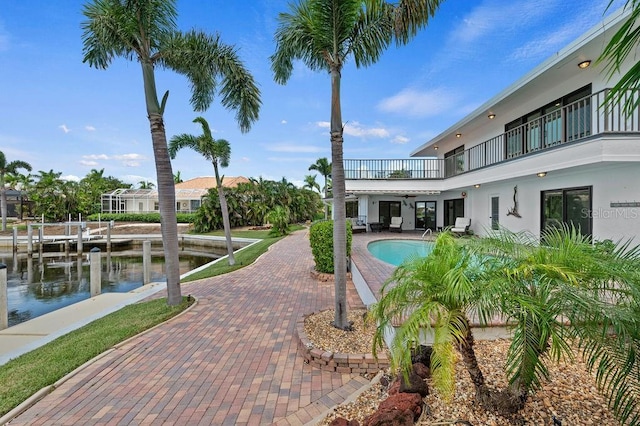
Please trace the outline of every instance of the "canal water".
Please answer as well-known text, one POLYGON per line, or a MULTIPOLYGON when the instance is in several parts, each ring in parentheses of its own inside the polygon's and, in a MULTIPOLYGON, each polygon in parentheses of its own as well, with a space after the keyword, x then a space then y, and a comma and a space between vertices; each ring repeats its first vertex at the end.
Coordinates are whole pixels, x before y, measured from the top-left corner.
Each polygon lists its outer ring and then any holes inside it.
MULTIPOLYGON (((56 253, 45 253, 43 257, 22 255, 0 254, 0 263, 7 264, 7 272, 9 327, 72 304, 90 297, 90 267, 87 252, 80 257, 56 253)), ((143 278, 143 265, 141 251, 125 251, 121 252, 102 253, 101 292, 128 292, 142 286, 143 278)), ((180 273, 182 274, 208 263, 225 254, 224 250, 207 248, 206 252, 186 251, 180 252, 180 273)), ((162 251, 152 251, 151 282, 165 281, 164 258, 162 251)))

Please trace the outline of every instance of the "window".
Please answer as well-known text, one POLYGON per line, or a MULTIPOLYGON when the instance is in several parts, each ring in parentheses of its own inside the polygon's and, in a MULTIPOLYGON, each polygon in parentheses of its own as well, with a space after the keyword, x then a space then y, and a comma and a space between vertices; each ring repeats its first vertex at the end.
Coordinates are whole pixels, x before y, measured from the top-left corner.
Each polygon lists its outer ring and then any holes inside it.
POLYGON ((591 212, 592 204, 592 187, 563 189, 544 191, 541 192, 541 227, 542 233, 549 229, 565 226, 572 226, 579 230, 582 235, 589 236, 592 234, 592 216, 591 212))
POLYGON ((358 218, 358 201, 348 201, 345 203, 346 211, 346 217, 349 218, 358 218))
POLYGON ((499 197, 491 197, 491 226, 492 230, 498 230, 499 228, 499 197))
POLYGON ((591 135, 591 110, 590 103, 591 85, 587 85, 569 94, 523 116, 505 125, 505 155, 507 159, 517 157, 525 154, 556 145, 565 141, 571 141, 591 135), (563 124, 563 114, 565 122, 563 124))
POLYGON ((464 201, 463 197, 458 199, 444 200, 444 226, 446 227, 454 225, 457 217, 464 217, 464 201))
POLYGON ((448 177, 456 175, 465 171, 464 164, 464 145, 462 145, 444 154, 445 166, 445 177, 448 177))

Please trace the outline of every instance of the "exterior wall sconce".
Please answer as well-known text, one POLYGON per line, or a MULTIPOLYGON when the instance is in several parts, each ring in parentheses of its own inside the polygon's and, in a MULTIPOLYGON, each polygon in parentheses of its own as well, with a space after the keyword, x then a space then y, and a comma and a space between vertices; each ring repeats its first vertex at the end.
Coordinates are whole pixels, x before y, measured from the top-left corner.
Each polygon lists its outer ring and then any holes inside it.
POLYGON ((488 114, 488 118, 490 119, 494 119, 496 116, 497 115, 493 113, 489 113, 491 114, 488 114))
POLYGON ((537 176, 541 178, 546 176, 547 174, 547 172, 539 172, 538 171, 537 176))
POLYGON ((584 60, 578 64, 578 67, 581 69, 585 69, 589 67, 592 61, 590 60, 584 60))
POLYGON ((475 183, 474 188, 480 188, 481 185, 480 184, 476 184, 475 183))
POLYGON ((463 135, 461 133, 456 133, 456 138, 459 138, 463 135))

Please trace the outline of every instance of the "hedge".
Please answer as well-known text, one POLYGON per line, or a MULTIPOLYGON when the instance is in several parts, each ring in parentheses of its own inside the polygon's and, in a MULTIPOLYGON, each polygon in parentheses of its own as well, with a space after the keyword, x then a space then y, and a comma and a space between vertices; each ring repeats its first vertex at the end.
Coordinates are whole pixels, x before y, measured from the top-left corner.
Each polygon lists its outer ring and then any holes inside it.
MULTIPOLYGON (((103 213, 101 214, 93 214, 87 217, 87 220, 92 221, 99 221, 97 220, 106 221, 127 222, 159 223, 160 223, 160 213, 103 213)), ((195 213, 177 213, 177 223, 193 223, 195 217, 195 213)))
MULTIPOLYGON (((314 260, 316 265, 315 269, 319 272, 326 273, 334 273, 333 228, 333 220, 328 220, 314 223, 310 229, 310 243, 314 260)), ((348 258, 351 253, 352 233, 351 224, 348 220, 346 223, 346 234, 347 243, 346 252, 348 258)))

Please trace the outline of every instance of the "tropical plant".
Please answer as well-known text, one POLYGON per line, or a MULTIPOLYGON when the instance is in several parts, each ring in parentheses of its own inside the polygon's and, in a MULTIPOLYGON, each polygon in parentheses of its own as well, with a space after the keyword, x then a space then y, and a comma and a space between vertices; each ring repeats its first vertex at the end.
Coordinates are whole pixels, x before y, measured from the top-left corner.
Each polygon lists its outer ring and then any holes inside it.
MULTIPOLYGON (((324 185, 322 189, 325 198, 327 198, 330 184, 330 178, 332 171, 332 166, 326 157, 317 159, 315 163, 308 167, 308 171, 316 170, 323 176, 324 180, 324 185)), ((328 217, 328 205, 325 204, 324 211, 324 218, 327 219, 328 217)))
POLYGON ((201 124, 203 131, 203 135, 197 136, 186 134, 182 134, 172 137, 169 143, 169 155, 173 160, 180 149, 187 147, 192 149, 201 155, 213 165, 215 175, 217 191, 221 209, 228 256, 228 263, 231 267, 235 264, 233 244, 231 237, 231 228, 229 218, 229 213, 222 180, 219 174, 218 166, 225 168, 229 166, 231 151, 229 142, 223 139, 214 140, 208 122, 202 117, 196 117, 192 122, 201 124))
POLYGON ((305 175, 303 188, 311 190, 316 190, 321 193, 321 189, 319 185, 316 181, 316 176, 318 175, 305 175))
MULTIPOLYGON (((622 103, 624 107, 624 113, 630 117, 640 104, 640 98, 635 95, 640 87, 640 62, 635 60, 635 53, 640 43, 640 31, 638 31, 636 23, 640 17, 640 0, 627 0, 624 7, 630 10, 630 14, 622 25, 613 35, 598 59, 597 63, 606 63, 605 71, 607 76, 610 80, 620 73, 623 63, 631 56, 634 63, 630 69, 619 79, 608 94, 606 100, 611 103, 622 103), (628 95, 633 92, 633 96, 628 95)), ((610 0, 607 9, 612 6, 615 0, 610 0)))
MULTIPOLYGON (((310 244, 315 264, 315 268, 318 272, 335 274, 335 266, 333 254, 335 248, 333 234, 334 225, 332 220, 315 222, 310 228, 309 233, 310 244)), ((346 222, 346 245, 345 250, 346 256, 351 256, 351 247, 352 237, 351 222, 346 222)))
MULTIPOLYGON (((640 392, 640 274, 635 266, 640 258, 640 248, 618 243, 611 251, 594 246, 574 228, 549 229, 543 236, 544 244, 529 234, 499 230, 485 238, 458 244, 445 233, 437 239, 434 251, 426 258, 403 264, 384 287, 381 299, 371 312, 380 323, 376 337, 378 346, 392 320, 403 319, 391 346, 394 362, 406 369, 412 344, 421 336, 422 330, 433 330, 435 337, 434 354, 436 360, 446 360, 452 343, 458 345, 465 365, 476 388, 476 399, 482 406, 508 415, 523 408, 528 398, 549 376, 548 363, 580 354, 586 358, 589 370, 595 373, 598 386, 608 395, 611 408, 623 423, 638 424, 640 415, 637 404, 640 392), (507 389, 497 390, 487 387, 473 350, 473 338, 465 312, 474 311, 482 326, 497 315, 512 326, 513 338, 508 350, 505 370, 509 381, 507 389)), ((435 375, 443 364, 446 368, 443 375, 451 374, 448 362, 431 364, 435 375)))
POLYGON ((31 165, 26 162, 19 160, 8 162, 4 153, 0 150, 0 205, 2 224, 2 231, 6 231, 7 217, 7 204, 5 178, 7 174, 16 174, 19 169, 24 169, 31 172, 31 165))
POLYGON ((267 214, 267 219, 272 226, 271 230, 270 235, 275 236, 283 236, 288 234, 289 222, 289 213, 287 209, 282 206, 277 206, 267 214))
POLYGON ((331 84, 331 108, 330 129, 334 219, 335 261, 335 315, 334 326, 344 329, 348 328, 346 297, 346 228, 345 187, 343 156, 343 127, 340 92, 341 78, 344 64, 351 58, 357 67, 365 67, 376 62, 394 39, 399 44, 407 43, 436 11, 441 0, 401 0, 395 4, 380 0, 303 0, 290 6, 290 12, 279 14, 279 26, 276 31, 276 51, 271 57, 275 81, 284 85, 292 75, 294 60, 300 60, 311 70, 330 73, 331 84))
POLYGON ((181 177, 181 173, 182 172, 178 171, 174 174, 174 183, 182 183, 183 181, 183 179, 181 177))
POLYGON ((159 101, 155 81, 155 68, 169 69, 187 77, 191 88, 191 104, 195 111, 204 111, 209 107, 216 93, 220 93, 224 108, 236 110, 236 118, 242 131, 248 131, 252 123, 257 120, 260 104, 260 92, 251 75, 241 62, 234 48, 221 42, 220 37, 194 30, 184 33, 177 30, 177 13, 174 0, 95 0, 84 6, 83 14, 88 20, 82 23, 84 62, 99 69, 106 69, 116 57, 139 61, 142 71, 147 115, 150 125, 156 169, 165 258, 168 301, 168 305, 178 305, 181 301, 175 193, 173 174, 167 148, 166 134, 163 115, 168 96, 168 91, 159 101))
POLYGON ((138 182, 139 189, 153 189, 155 188, 155 184, 154 183, 150 181, 143 180, 138 182))

